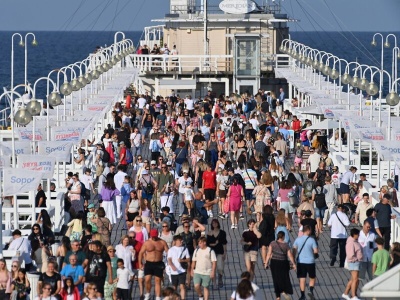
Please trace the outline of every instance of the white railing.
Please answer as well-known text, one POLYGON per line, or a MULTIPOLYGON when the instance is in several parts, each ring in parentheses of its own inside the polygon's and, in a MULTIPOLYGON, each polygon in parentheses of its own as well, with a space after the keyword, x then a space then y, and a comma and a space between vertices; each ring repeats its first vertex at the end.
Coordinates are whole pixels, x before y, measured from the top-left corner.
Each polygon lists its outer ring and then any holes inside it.
POLYGON ((208 56, 190 55, 147 55, 131 54, 130 56, 133 66, 137 68, 142 72, 147 72, 145 71, 154 72, 160 71, 165 74, 171 72, 177 72, 180 74, 183 72, 196 72, 200 74, 205 73, 231 72, 233 71, 233 55, 212 55, 208 56))

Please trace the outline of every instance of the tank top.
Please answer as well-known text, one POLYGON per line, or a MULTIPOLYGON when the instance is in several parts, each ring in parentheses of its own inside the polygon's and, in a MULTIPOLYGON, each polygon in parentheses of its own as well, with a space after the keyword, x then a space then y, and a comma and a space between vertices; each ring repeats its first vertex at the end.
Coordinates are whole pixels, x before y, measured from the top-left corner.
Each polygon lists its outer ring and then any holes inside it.
POLYGON ((213 150, 217 150, 217 143, 216 141, 212 141, 211 139, 208 150, 210 151, 213 150))
POLYGON ((147 116, 146 114, 145 119, 143 123, 143 127, 150 128, 148 127, 152 127, 152 120, 147 120, 147 118, 148 114, 147 116))
POLYGON ((140 203, 138 199, 132 199, 130 203, 128 208, 128 212, 133 213, 135 213, 139 211, 139 207, 140 203))

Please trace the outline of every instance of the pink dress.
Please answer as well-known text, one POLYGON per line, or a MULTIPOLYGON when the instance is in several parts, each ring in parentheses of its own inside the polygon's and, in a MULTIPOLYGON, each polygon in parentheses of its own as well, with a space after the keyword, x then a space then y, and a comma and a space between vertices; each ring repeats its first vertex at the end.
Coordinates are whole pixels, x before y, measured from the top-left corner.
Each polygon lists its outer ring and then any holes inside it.
POLYGON ((240 210, 241 204, 241 198, 242 186, 238 184, 236 185, 231 185, 230 190, 229 210, 229 211, 233 211, 237 212, 240 210))

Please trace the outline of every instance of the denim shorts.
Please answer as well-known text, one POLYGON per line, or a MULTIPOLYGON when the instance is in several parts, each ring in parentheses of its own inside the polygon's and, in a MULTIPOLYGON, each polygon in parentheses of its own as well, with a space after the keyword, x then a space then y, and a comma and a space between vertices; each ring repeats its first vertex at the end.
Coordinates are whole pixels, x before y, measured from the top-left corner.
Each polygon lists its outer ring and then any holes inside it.
POLYGON ((322 218, 320 219, 324 218, 325 211, 327 208, 328 207, 320 208, 315 207, 314 209, 314 213, 315 219, 318 218, 322 218))
POLYGON ((360 262, 348 262, 348 270, 351 271, 359 271, 360 269, 360 262))

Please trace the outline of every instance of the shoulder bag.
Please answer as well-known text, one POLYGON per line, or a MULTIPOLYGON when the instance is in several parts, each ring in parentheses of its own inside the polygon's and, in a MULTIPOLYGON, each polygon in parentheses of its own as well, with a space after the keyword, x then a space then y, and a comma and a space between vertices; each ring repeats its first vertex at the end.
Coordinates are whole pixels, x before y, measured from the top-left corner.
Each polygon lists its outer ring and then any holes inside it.
MULTIPOLYGON (((188 262, 180 262, 181 267, 186 270, 188 269, 188 262)), ((183 250, 182 251, 182 252, 179 257, 179 259, 182 259, 182 256, 186 249, 187 249, 186 245, 185 245, 183 250)))

